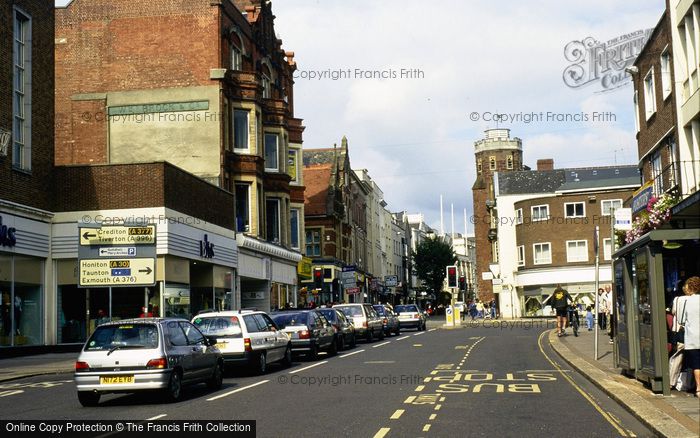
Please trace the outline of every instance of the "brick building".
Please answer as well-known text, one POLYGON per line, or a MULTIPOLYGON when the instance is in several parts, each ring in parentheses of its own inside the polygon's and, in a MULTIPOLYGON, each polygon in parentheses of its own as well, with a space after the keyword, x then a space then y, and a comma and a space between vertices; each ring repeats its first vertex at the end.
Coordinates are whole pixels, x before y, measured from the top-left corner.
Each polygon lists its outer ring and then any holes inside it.
POLYGON ((584 303, 592 303, 594 296, 595 260, 594 247, 600 246, 600 281, 609 284, 612 278, 610 263, 613 250, 611 231, 611 210, 622 207, 639 185, 639 176, 637 166, 627 166, 553 169, 553 160, 539 160, 539 170, 526 170, 494 174, 495 206, 493 213, 497 219, 496 236, 500 251, 494 274, 499 281, 499 309, 503 317, 538 316, 543 314, 544 302, 558 284, 566 288, 574 298, 584 303), (595 226, 599 226, 599 241, 594 241, 595 226))
POLYGON ((43 344, 47 337, 47 328, 44 322, 47 313, 48 293, 52 276, 49 249, 54 189, 52 170, 54 155, 53 147, 54 103, 53 53, 54 27, 53 5, 41 0, 11 0, 0 3, 0 57, 3 61, 0 65, 0 295, 0 351, 6 347, 16 346, 22 348, 43 344))
POLYGON ((495 172, 506 172, 523 170, 522 150, 522 142, 518 137, 510 138, 510 129, 491 129, 485 131, 485 138, 474 142, 476 165, 476 179, 472 187, 474 224, 476 245, 476 295, 480 300, 488 302, 495 297, 491 281, 484 278, 481 274, 489 272, 489 264, 497 263, 499 250, 493 213, 495 202, 493 176, 495 172))
POLYGON ((211 1, 201 0, 164 0, 136 3, 126 0, 73 0, 67 7, 56 10, 56 165, 147 163, 165 161, 231 194, 231 201, 215 207, 235 217, 232 228, 237 254, 234 287, 240 293, 230 305, 271 309, 296 300, 300 237, 303 226, 303 184, 299 168, 303 128, 301 120, 294 117, 292 75, 296 67, 293 52, 285 52, 275 34, 271 3, 260 0, 211 1))
POLYGON ((362 302, 365 298, 368 284, 366 266, 368 262, 367 249, 368 241, 367 237, 368 189, 351 169, 349 156, 347 139, 343 137, 340 147, 324 149, 308 149, 304 151, 304 179, 306 186, 305 217, 305 256, 312 258, 314 269, 322 269, 323 277, 321 291, 314 296, 312 291, 319 288, 311 282, 306 282, 307 290, 306 301, 322 302, 331 301, 362 302), (353 270, 355 274, 351 285, 348 281, 341 290, 341 274, 344 268, 353 270))

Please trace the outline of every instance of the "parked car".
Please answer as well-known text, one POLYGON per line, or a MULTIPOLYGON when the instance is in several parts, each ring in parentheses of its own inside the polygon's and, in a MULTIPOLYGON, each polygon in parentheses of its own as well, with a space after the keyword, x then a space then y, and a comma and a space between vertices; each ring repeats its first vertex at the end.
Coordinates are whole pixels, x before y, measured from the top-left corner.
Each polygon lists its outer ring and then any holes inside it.
POLYGON ((151 318, 137 318, 105 323, 99 326, 85 343, 75 364, 74 377, 77 389, 78 399, 83 406, 96 406, 103 393, 130 393, 148 390, 161 390, 169 401, 180 400, 182 386, 204 382, 212 389, 219 389, 222 385, 224 366, 222 355, 215 345, 217 340, 207 338, 189 321, 181 319, 151 318))
POLYGON ((346 317, 344 313, 337 309, 333 308, 321 308, 317 310, 323 314, 326 318, 336 330, 336 343, 338 346, 338 351, 343 350, 347 347, 352 348, 356 347, 356 338, 355 329, 351 321, 346 317))
POLYGON ((247 366, 261 374, 266 372, 268 363, 280 362, 285 366, 290 366, 292 361, 292 348, 290 339, 284 332, 280 331, 269 315, 261 311, 243 311, 225 311, 201 313, 193 318, 192 323, 202 331, 205 335, 216 338, 216 345, 222 353, 225 364, 231 366, 247 366))
POLYGON ((426 314, 415 304, 407 304, 405 305, 399 305, 395 306, 395 312, 398 313, 398 317, 401 328, 415 328, 418 330, 425 330, 426 326, 426 314))
POLYGON ((397 316, 390 307, 386 305, 377 304, 373 306, 375 310, 378 314, 382 322, 384 332, 386 336, 390 336, 392 332, 396 335, 400 335, 400 324, 397 316))
POLYGON ((277 312, 270 314, 273 320, 281 330, 289 336, 291 343, 293 353, 302 353, 313 359, 317 358, 319 352, 323 350, 334 356, 337 352, 337 345, 335 341, 335 330, 325 317, 318 310, 292 310, 288 311, 277 312))
POLYGON ((384 333, 381 320, 371 304, 366 303, 364 304, 343 304, 332 306, 343 312, 352 322, 355 328, 358 337, 364 337, 368 342, 372 342, 374 338, 384 339, 384 333))

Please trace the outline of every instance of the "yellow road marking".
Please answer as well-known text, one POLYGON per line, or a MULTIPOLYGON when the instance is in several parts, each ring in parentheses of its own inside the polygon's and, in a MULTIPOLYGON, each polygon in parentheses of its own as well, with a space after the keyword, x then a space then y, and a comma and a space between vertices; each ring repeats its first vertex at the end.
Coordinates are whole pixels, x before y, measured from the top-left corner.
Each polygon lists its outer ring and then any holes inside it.
POLYGON ((439 401, 442 402, 444 402, 445 401, 445 397, 440 397, 439 401))
POLYGON ((544 335, 549 333, 549 331, 543 331, 538 338, 538 346, 540 351, 547 360, 549 362, 560 372, 561 376, 565 378, 603 417, 607 421, 624 437, 629 437, 628 433, 614 421, 612 417, 598 406, 592 398, 569 376, 552 360, 547 355, 544 351, 541 342, 544 335))
POLYGON ((438 403, 436 406, 435 404, 434 410, 439 411, 441 407, 440 403, 439 405, 438 403))
POLYGON ((420 344, 413 344, 413 347, 421 347, 424 345, 420 344))
POLYGON ((437 416, 437 414, 431 414, 429 418, 429 420, 435 420, 437 416))
POLYGON ((425 424, 422 430, 424 432, 430 431, 429 430, 431 426, 430 424, 425 424))
POLYGON ((424 379, 424 383, 427 383, 431 381, 433 379, 429 377, 427 377, 424 379))
POLYGON ((390 418, 390 419, 395 420, 400 418, 405 411, 406 410, 400 409, 398 410, 396 410, 390 418))
POLYGON ((413 402, 416 398, 416 396, 409 396, 404 402, 405 404, 409 404, 413 402))
POLYGON ((387 435, 390 430, 390 428, 380 428, 378 432, 375 434, 373 438, 382 438, 387 435))
POLYGON ((415 388, 416 393, 417 392, 419 392, 423 390, 424 388, 425 390, 425 385, 420 385, 415 388))

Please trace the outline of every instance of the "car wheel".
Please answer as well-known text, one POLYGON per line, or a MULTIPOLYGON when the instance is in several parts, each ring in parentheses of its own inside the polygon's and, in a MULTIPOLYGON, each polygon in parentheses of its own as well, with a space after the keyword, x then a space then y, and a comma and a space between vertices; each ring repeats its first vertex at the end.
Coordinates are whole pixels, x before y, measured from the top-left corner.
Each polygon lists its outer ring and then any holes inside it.
POLYGON ((177 402, 181 397, 182 387, 181 376, 180 371, 174 369, 171 373, 170 377, 166 391, 166 399, 170 402, 177 402))
POLYGON ((256 370, 258 374, 263 374, 266 372, 267 368, 266 356, 266 352, 260 352, 258 356, 258 360, 256 366, 256 370))
POLYGON ((310 350, 308 354, 308 358, 311 360, 314 360, 318 358, 319 349, 317 344, 315 343, 313 343, 310 348, 310 350))
POLYGON ((345 338, 342 332, 338 338, 337 345, 337 350, 340 351, 344 350, 345 348, 345 338))
POLYGON ((401 327, 397 326, 395 331, 395 335, 398 336, 401 334, 400 328, 401 327))
POLYGON ((83 407, 94 407, 98 405, 100 397, 99 393, 92 391, 78 391, 78 399, 80 403, 83 407))
POLYGON ((373 342, 373 332, 368 327, 366 338, 367 342, 373 342))
POLYGON ((291 346, 288 345, 285 350, 284 356, 282 362, 285 367, 290 367, 292 363, 292 353, 291 346))
POLYGON ((380 341, 384 340, 385 336, 385 333, 383 329, 380 330, 379 339, 380 341))
POLYGON ((350 344, 350 348, 355 348, 356 346, 356 335, 353 333, 350 344))
POLYGON ((338 347, 336 342, 334 338, 331 342, 329 347, 327 351, 330 356, 333 356, 337 354, 338 352, 338 347))
POLYGON ((223 369, 224 367, 222 363, 217 363, 213 372, 213 375, 207 383, 207 387, 212 390, 217 390, 221 388, 223 383, 223 369))

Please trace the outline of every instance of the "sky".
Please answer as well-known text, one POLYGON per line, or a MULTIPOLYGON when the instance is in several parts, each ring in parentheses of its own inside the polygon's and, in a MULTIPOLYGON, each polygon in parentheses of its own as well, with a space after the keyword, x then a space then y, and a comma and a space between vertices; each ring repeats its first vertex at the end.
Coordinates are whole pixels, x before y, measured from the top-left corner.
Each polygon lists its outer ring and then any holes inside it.
MULTIPOLYGON (((600 78, 575 89, 564 82, 564 70, 576 61, 565 56, 566 45, 589 37, 601 43, 655 27, 664 9, 664 0, 527 0, 442 0, 434 3, 421 0, 276 0, 272 2, 277 37, 282 39, 284 50, 294 51, 298 67, 295 86, 295 116, 304 120, 304 148, 331 147, 345 135, 348 139, 351 165, 355 169, 366 168, 382 190, 390 211, 422 212, 431 226, 439 228, 439 197, 443 195, 447 232, 449 228, 450 204, 454 204, 456 232, 464 231, 463 210, 472 215, 471 187, 475 178, 474 144, 488 128, 509 128, 512 136, 522 138, 524 163, 535 169, 537 158, 554 158, 555 168, 637 164, 632 85, 628 82, 606 90, 600 78), (497 124, 494 114, 503 115, 497 124)), ((611 69, 606 85, 625 74, 611 69)), ((597 63, 585 57, 580 64, 588 70, 597 63)), ((631 62, 629 55, 616 60, 618 65, 631 62)))

